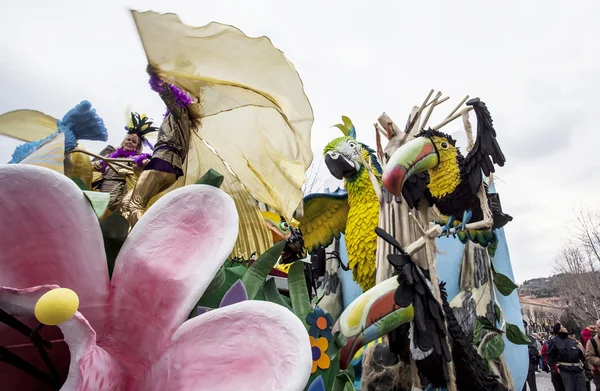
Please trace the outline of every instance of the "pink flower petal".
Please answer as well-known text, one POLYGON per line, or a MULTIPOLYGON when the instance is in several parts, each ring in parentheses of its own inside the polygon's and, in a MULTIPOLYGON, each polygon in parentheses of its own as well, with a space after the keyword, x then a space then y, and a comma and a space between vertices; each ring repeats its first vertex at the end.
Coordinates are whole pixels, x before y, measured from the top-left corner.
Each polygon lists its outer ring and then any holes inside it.
MULTIPOLYGON (((97 218, 82 191, 68 178, 46 168, 23 164, 13 165, 0 165, 0 271, 0 286, 19 288, 50 284, 54 284, 74 290, 80 297, 80 310, 90 321, 97 330, 101 330, 103 323, 103 306, 108 293, 109 283, 103 240, 97 218)), ((4 332, 0 326, 0 336, 4 332)))
POLYGON ((179 328, 173 338, 172 345, 167 347, 162 356, 155 361, 144 381, 136 390, 155 391, 172 391, 200 389, 214 391, 242 390, 247 391, 300 391, 304 389, 310 376, 312 361, 309 338, 303 323, 290 311, 280 305, 259 301, 245 301, 205 313, 186 322, 179 328))
POLYGON ((118 256, 113 274, 106 331, 107 341, 99 340, 99 346, 105 346, 108 352, 117 354, 117 350, 127 356, 121 360, 124 365, 142 365, 163 351, 171 335, 189 316, 195 305, 234 246, 238 231, 238 217, 234 202, 226 193, 214 187, 206 185, 190 185, 170 192, 150 208, 129 235, 118 256))
POLYGON ((108 390, 122 390, 125 384, 125 377, 118 363, 105 350, 100 347, 96 346, 96 334, 87 321, 80 313, 76 313, 74 317, 59 326, 63 332, 65 340, 69 347, 71 356, 68 377, 61 390, 85 391, 108 390))

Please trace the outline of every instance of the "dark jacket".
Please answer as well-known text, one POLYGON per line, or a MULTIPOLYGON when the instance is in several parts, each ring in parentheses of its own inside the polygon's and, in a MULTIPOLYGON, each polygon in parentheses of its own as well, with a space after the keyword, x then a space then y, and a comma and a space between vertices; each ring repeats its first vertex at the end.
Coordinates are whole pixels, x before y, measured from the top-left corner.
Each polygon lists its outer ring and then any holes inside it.
POLYGON ((540 356, 536 346, 533 342, 528 345, 529 363, 529 371, 534 371, 536 370, 538 365, 539 365, 539 360, 540 356))
POLYGON ((550 367, 554 367, 556 363, 560 368, 560 370, 569 372, 574 371, 579 371, 583 370, 583 365, 586 361, 584 355, 577 342, 567 337, 567 334, 560 334, 555 338, 549 344, 548 354, 550 367), (572 364, 582 364, 578 366, 566 365, 561 365, 561 363, 572 364))

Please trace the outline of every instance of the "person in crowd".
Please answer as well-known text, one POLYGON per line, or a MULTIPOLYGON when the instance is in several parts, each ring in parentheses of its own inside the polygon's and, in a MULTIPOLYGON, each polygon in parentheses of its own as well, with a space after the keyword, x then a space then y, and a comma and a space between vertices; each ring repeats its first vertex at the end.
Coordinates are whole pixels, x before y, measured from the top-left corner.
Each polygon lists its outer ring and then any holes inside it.
POLYGON ((526 382, 523 386, 522 391, 527 391, 527 384, 529 387, 529 391, 537 391, 536 376, 535 372, 536 372, 539 361, 540 355, 537 346, 539 343, 535 337, 532 335, 529 337, 531 341, 528 347, 528 353, 529 357, 528 372, 526 382))
MULTIPOLYGON (((582 391, 586 390, 586 377, 584 373, 584 367, 587 362, 584 353, 579 347, 578 342, 570 338, 568 330, 558 322, 553 326, 553 332, 556 336, 550 344, 548 349, 549 365, 554 368, 555 372, 559 374, 561 379, 564 391, 582 391)), ((556 390, 558 388, 552 379, 556 390)))
MULTIPOLYGON (((592 367, 592 378, 597 390, 600 390, 600 334, 596 333, 595 335, 590 337, 586 343, 586 347, 585 356, 592 367)), ((596 331, 600 330, 600 320, 596 321, 595 329, 596 331)))

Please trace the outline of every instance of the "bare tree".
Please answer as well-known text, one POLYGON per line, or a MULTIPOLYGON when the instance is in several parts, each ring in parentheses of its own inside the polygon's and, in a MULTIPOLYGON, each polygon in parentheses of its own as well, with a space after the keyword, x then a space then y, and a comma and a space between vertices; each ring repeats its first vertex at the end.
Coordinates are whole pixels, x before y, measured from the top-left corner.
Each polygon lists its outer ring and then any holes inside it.
POLYGON ((582 209, 578 213, 573 226, 574 230, 569 244, 562 249, 555 259, 554 264, 555 271, 559 273, 559 288, 560 294, 569 309, 569 314, 577 324, 581 327, 594 323, 596 319, 600 318, 600 213, 586 211, 582 209))
POLYGON ((304 195, 308 195, 320 191, 323 184, 323 180, 320 170, 323 159, 315 159, 309 168, 306 173, 307 179, 302 188, 304 195))

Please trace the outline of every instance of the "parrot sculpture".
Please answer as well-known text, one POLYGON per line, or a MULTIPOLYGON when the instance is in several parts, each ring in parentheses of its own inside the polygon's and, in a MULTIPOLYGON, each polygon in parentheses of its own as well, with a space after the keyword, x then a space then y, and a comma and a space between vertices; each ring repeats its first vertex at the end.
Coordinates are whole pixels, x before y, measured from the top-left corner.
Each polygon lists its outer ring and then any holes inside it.
POLYGON ((483 215, 478 194, 484 175, 488 176, 495 171, 494 164, 504 166, 505 158, 498 143, 491 116, 486 106, 479 98, 468 100, 467 105, 472 106, 477 118, 477 136, 472 150, 464 157, 451 136, 432 129, 422 131, 412 140, 396 150, 389 160, 383 172, 383 184, 389 192, 397 196, 401 194, 409 177, 416 175, 426 173, 429 177, 425 195, 442 214, 448 216, 442 234, 448 236, 451 228, 460 223, 456 229, 462 242, 465 236, 484 247, 496 242, 494 230, 502 227, 512 220, 511 216, 503 213, 497 194, 489 194, 485 185, 488 204, 492 213, 493 225, 491 230, 465 230, 465 226, 470 222, 483 220, 483 215))
POLYGON ((380 186, 382 169, 376 158, 375 151, 356 139, 356 130, 350 119, 342 116, 343 124, 334 125, 342 131, 343 136, 335 139, 328 143, 324 150, 324 160, 331 174, 336 178, 344 181, 345 190, 340 189, 332 193, 314 193, 303 198, 303 214, 296 213, 307 249, 312 252, 321 246, 328 247, 335 238, 339 238, 341 233, 345 234, 349 265, 353 272, 354 279, 365 292, 375 285, 375 275, 377 236, 374 230, 378 225, 380 204, 368 172, 370 171, 380 186))

